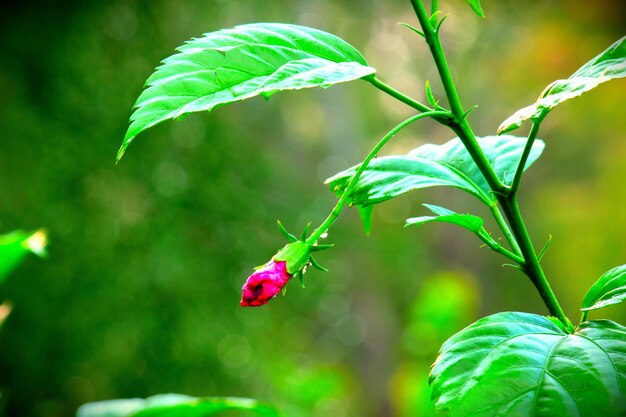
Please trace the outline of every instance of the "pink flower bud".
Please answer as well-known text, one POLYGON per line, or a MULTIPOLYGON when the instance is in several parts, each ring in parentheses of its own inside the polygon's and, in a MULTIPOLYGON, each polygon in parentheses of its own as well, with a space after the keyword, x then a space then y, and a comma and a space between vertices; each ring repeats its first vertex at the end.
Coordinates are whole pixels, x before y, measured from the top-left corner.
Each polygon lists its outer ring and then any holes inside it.
POLYGON ((286 261, 275 261, 273 259, 255 271, 247 280, 243 287, 242 298, 240 303, 242 307, 257 306, 261 306, 265 304, 272 298, 279 294, 292 276, 287 271, 286 261))

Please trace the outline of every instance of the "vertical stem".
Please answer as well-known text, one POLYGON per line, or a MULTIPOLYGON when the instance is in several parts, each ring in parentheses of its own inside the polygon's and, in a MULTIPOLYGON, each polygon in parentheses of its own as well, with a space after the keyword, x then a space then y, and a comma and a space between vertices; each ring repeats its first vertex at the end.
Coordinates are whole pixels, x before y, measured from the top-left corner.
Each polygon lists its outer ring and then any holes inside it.
MULTIPOLYGON (((518 206, 515 193, 511 193, 509 188, 500 181, 479 145, 465 116, 461 102, 449 69, 437 31, 430 23, 428 15, 421 0, 410 0, 424 32, 425 38, 437 67, 454 119, 449 125, 465 146, 485 178, 501 206, 509 225, 512 237, 507 235, 508 228, 499 214, 494 212, 494 216, 507 238, 515 241, 524 260, 522 266, 525 273, 533 283, 552 316, 557 317, 568 330, 572 331, 573 327, 565 315, 550 286, 541 267, 518 206)), ((522 158, 527 158, 533 143, 527 145, 522 158)), ((514 183, 518 188, 522 173, 515 173, 519 178, 514 183)), ((534 126, 534 135, 539 128, 534 126)))
POLYGON ((435 62, 447 97, 450 105, 450 109, 455 118, 455 125, 450 126, 457 134, 467 149, 491 188, 496 193, 505 193, 508 188, 501 183, 478 143, 465 116, 466 116, 448 66, 442 46, 437 33, 430 23, 428 15, 421 0, 411 0, 411 2, 424 32, 425 38, 435 62))
POLYGON ((502 197, 500 201, 502 205, 505 215, 509 221, 513 233, 520 247, 521 252, 525 262, 523 269, 525 273, 530 279, 538 291, 541 297, 548 309, 551 315, 557 317, 570 331, 572 326, 569 320, 568 320, 547 280, 540 264, 524 222, 515 196, 511 195, 509 198, 502 197))

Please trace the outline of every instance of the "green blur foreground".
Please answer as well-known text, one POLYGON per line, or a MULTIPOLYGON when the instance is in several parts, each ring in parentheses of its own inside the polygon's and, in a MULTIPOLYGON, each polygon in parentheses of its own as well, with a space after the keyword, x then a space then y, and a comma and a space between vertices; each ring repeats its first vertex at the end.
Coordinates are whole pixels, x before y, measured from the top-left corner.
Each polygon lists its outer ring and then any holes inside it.
MULTIPOLYGON (((30 257, 0 285, 0 304, 12 306, 0 329, 0 416, 71 416, 82 403, 122 398, 144 398, 167 392, 200 397, 248 397, 273 406, 289 417, 434 416, 427 373, 443 341, 478 318, 501 310, 548 314, 530 282, 464 231, 443 224, 403 229, 406 218, 426 214, 422 203, 431 202, 482 215, 484 209, 461 192, 418 191, 379 205, 375 211, 370 236, 365 236, 357 210, 345 210, 327 239, 336 246, 315 256, 330 272, 308 271, 304 290, 293 279, 285 294, 264 307, 244 309, 239 305, 244 279, 287 242, 275 226, 278 218, 288 230, 301 231, 309 221, 319 225, 337 201, 323 180, 357 163, 390 128, 413 112, 360 81, 319 89, 279 93, 268 101, 256 98, 176 121, 167 121, 141 134, 117 165, 114 158, 126 130, 133 103, 156 66, 186 40, 210 31, 256 21, 303 24, 336 34, 361 50, 381 77, 424 102, 423 85, 428 78, 436 96, 444 97, 424 41, 397 22, 416 23, 408 1, 331 1, 156 0, 120 1, 2 3, 0 12, 0 233, 45 227, 49 240, 46 259, 30 257)), ((520 202, 536 248, 553 239, 541 263, 568 317, 578 320, 581 297, 603 272, 626 261, 626 193, 625 80, 615 80, 555 109, 543 124, 544 154, 527 175, 520 202)), ((479 105, 470 117, 478 135, 493 135, 501 122, 522 106, 532 103, 549 81, 565 78, 624 34, 626 7, 622 1, 603 0, 584 5, 574 0, 524 3, 511 0, 484 3, 486 18, 478 18, 463 0, 441 0, 440 8, 450 14, 441 37, 465 105, 479 105)), ((403 131, 383 153, 404 153, 427 142, 446 143, 453 135, 436 123, 424 122, 403 131)), ((601 316, 625 323, 626 309, 620 304, 604 309, 601 316)))

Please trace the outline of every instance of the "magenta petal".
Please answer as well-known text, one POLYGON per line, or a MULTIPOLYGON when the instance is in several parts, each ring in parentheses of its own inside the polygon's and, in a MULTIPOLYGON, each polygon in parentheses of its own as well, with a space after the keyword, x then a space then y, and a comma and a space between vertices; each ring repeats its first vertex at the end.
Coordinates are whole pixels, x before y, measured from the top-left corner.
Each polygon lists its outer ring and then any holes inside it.
POLYGON ((266 304, 272 298, 279 294, 292 276, 286 270, 286 261, 277 261, 272 260, 255 271, 247 280, 242 289, 242 298, 240 303, 242 307, 259 306, 266 304))

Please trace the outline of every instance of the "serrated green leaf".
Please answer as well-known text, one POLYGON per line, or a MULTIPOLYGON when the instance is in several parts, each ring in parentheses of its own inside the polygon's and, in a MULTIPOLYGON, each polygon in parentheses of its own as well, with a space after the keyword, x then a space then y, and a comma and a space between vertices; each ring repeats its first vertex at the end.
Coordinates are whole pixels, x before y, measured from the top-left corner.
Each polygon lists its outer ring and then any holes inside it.
POLYGON ((504 312, 483 318, 450 338, 443 346, 431 371, 432 397, 436 404, 437 411, 449 417, 485 417, 508 416, 524 417, 575 416, 580 417, 619 416, 626 412, 626 328, 608 320, 584 322, 574 334, 568 334, 546 317, 525 313, 504 312))
POLYGON ((481 17, 485 17, 485 15, 481 5, 480 0, 467 0, 468 3, 472 9, 477 15, 481 17))
POLYGON ((146 87, 135 104, 135 110, 118 155, 118 161, 130 143, 140 132, 163 121, 180 117, 191 112, 207 111, 221 105, 261 95, 267 98, 277 91, 299 89, 319 86, 325 88, 335 84, 365 77, 375 72, 356 49, 338 37, 322 31, 302 26, 274 23, 255 23, 209 33, 189 41, 177 49, 178 53, 167 58, 147 80, 146 87))
POLYGON ((162 394, 143 399, 123 399, 89 403, 82 405, 77 412, 77 417, 198 417, 211 416, 225 411, 250 410, 263 417, 279 417, 275 409, 251 399, 222 397, 211 397, 199 398, 176 394, 162 394))
POLYGON ((492 245, 496 246, 498 244, 483 227, 484 220, 477 216, 469 214, 460 214, 448 209, 434 205, 425 204, 423 205, 437 215, 435 216, 424 216, 407 219, 406 226, 415 225, 420 225, 432 222, 440 222, 453 224, 465 228, 478 236, 484 240, 488 240, 492 245))
POLYGON ((604 274, 589 290, 584 298, 582 305, 582 311, 594 310, 622 302, 626 297, 626 265, 614 268, 604 274))
POLYGON ((499 134, 511 131, 520 127, 524 121, 531 119, 536 120, 543 120, 552 108, 562 102, 581 95, 586 92, 605 82, 613 79, 626 77, 626 36, 617 41, 606 50, 584 65, 570 77, 564 80, 557 80, 546 87, 535 103, 519 110, 503 122, 498 129, 499 134))
MULTIPOLYGON (((379 203, 412 190, 438 186, 447 186, 461 189, 473 195, 488 205, 495 205, 497 200, 491 193, 487 182, 460 140, 456 138, 442 145, 425 144, 412 151, 406 156, 397 156, 381 157, 371 161, 348 196, 352 203, 363 206, 379 203)), ((493 166, 496 173, 504 184, 511 184, 527 139, 507 135, 476 138, 493 166)), ((332 190, 339 194, 343 193, 358 166, 354 166, 326 180, 332 190)), ((544 143, 540 140, 535 140, 525 170, 537 160, 544 148, 544 143)))
POLYGON ((19 230, 0 236, 0 284, 6 279, 9 273, 19 265, 28 253, 34 253, 41 257, 46 255, 45 249, 47 241, 46 233, 41 230, 33 232, 27 232, 19 230))

